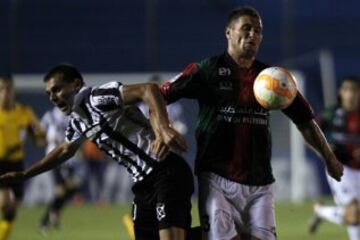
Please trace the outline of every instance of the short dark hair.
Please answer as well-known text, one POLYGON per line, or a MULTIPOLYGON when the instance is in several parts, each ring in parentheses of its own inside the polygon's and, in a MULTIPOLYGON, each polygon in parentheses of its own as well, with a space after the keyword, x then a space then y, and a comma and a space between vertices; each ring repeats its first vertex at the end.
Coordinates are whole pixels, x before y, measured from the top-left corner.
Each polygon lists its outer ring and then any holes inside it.
POLYGON ((359 88, 360 86, 360 78, 358 76, 354 75, 350 75, 343 77, 340 83, 340 87, 344 82, 350 82, 355 83, 359 88))
POLYGON ((43 79, 45 83, 46 82, 50 80, 50 79, 56 75, 60 75, 63 81, 64 80, 66 82, 71 83, 75 81, 75 79, 80 79, 83 84, 84 82, 83 78, 82 76, 78 70, 73 65, 65 63, 61 63, 63 64, 59 64, 50 69, 43 79))
POLYGON ((241 7, 233 9, 228 16, 227 22, 226 23, 225 28, 227 28, 236 20, 242 16, 249 16, 257 18, 261 21, 261 17, 259 13, 256 9, 251 7, 245 6, 246 7, 241 7))
MULTIPOLYGON (((360 84, 359 77, 354 75, 348 75, 344 77, 343 77, 340 82, 338 88, 339 90, 345 82, 348 82, 356 84, 357 87, 360 87, 360 84)), ((341 99, 339 94, 337 94, 337 101, 340 106, 342 103, 341 99)))

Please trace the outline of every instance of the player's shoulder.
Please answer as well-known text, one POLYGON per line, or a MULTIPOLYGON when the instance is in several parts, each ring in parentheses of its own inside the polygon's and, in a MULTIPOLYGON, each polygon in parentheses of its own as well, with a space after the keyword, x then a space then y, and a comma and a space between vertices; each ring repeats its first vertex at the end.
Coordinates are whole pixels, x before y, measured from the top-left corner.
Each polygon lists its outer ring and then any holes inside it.
POLYGON ((336 115, 340 116, 344 116, 343 110, 337 104, 333 104, 333 105, 328 106, 321 111, 316 117, 317 122, 320 124, 321 128, 325 129, 332 125, 332 123, 336 115))
POLYGON ((17 101, 16 103, 15 101, 15 108, 13 109, 17 110, 20 110, 31 109, 31 107, 27 105, 17 101))
POLYGON ((92 87, 88 86, 83 86, 80 90, 75 96, 74 101, 74 108, 78 107, 83 104, 84 101, 88 99, 91 93, 92 89, 92 87))
POLYGON ((91 106, 95 108, 98 111, 105 111, 105 112, 114 110, 120 108, 118 107, 122 105, 122 99, 120 87, 122 86, 122 83, 117 81, 113 81, 94 86, 90 89, 88 90, 90 95, 88 99, 91 106))
POLYGON ((117 81, 111 81, 106 83, 95 85, 91 88, 91 93, 93 94, 110 93, 105 90, 110 90, 114 89, 117 90, 122 84, 121 82, 117 81))
POLYGON ((33 112, 32 108, 29 106, 25 104, 18 102, 15 103, 15 107, 14 109, 15 113, 19 114, 20 115, 29 114, 33 112))
POLYGON ((207 57, 201 60, 192 62, 186 65, 185 69, 183 70, 183 74, 194 73, 200 71, 206 71, 216 66, 221 58, 221 55, 215 55, 217 56, 213 56, 207 57))
POLYGON ((265 69, 274 66, 272 65, 271 65, 260 60, 256 59, 255 58, 253 65, 253 66, 256 70, 261 71, 265 69))
POLYGON ((108 82, 103 84, 97 85, 92 87, 91 92, 91 101, 94 103, 103 104, 107 104, 108 101, 112 102, 114 99, 118 99, 115 101, 119 101, 120 95, 121 95, 120 88, 122 85, 122 83, 117 81, 111 81, 113 82, 108 82))
POLYGON ((199 62, 199 65, 210 66, 217 66, 222 60, 223 62, 224 54, 219 54, 221 55, 216 55, 208 57, 204 59, 199 62))
POLYGON ((329 114, 333 115, 334 113, 338 111, 342 111, 341 107, 336 104, 331 104, 333 105, 330 105, 324 108, 322 112, 325 114, 329 114))
POLYGON ((216 71, 217 68, 222 65, 223 60, 223 56, 221 55, 215 55, 203 59, 195 63, 188 65, 187 69, 192 69, 193 72, 198 71, 204 75, 210 74, 210 76, 213 71, 216 71))
POLYGON ((123 84, 120 82, 116 81, 113 81, 109 82, 92 86, 83 86, 79 92, 75 97, 75 105, 80 104, 85 100, 91 98, 89 97, 93 97, 105 95, 114 95, 118 96, 119 94, 119 87, 123 84))
POLYGON ((327 119, 331 119, 337 115, 344 116, 345 114, 344 108, 343 110, 338 104, 334 104, 329 106, 324 109, 323 114, 327 119))

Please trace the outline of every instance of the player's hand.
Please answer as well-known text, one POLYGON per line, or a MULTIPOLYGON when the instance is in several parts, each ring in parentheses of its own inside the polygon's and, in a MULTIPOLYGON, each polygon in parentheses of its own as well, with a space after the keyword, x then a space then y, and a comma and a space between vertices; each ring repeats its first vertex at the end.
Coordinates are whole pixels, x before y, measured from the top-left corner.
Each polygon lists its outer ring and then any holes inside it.
POLYGON ((6 173, 0 176, 0 183, 16 183, 21 182, 25 180, 26 180, 24 173, 25 172, 19 171, 17 172, 12 172, 6 173))
POLYGON ((187 149, 187 145, 185 139, 181 134, 171 127, 169 126, 170 127, 163 128, 161 132, 159 134, 161 138, 168 147, 173 149, 176 151, 185 152, 187 149))
POLYGON ((170 149, 165 143, 161 137, 156 137, 156 139, 152 142, 151 147, 151 151, 158 159, 163 160, 169 154, 170 150, 170 149))
POLYGON ((340 162, 335 158, 331 158, 330 160, 326 162, 326 166, 328 174, 333 178, 338 181, 340 181, 343 174, 343 164, 340 162))

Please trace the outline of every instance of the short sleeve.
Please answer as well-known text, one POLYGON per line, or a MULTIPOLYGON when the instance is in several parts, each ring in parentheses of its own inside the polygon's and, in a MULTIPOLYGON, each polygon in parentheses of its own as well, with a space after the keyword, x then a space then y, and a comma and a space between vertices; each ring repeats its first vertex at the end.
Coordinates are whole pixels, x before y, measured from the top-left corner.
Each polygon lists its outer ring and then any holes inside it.
POLYGON ((119 107, 123 105, 123 98, 120 89, 122 85, 120 82, 117 82, 113 81, 115 82, 110 82, 105 84, 93 87, 91 92, 90 99, 91 105, 95 108, 103 112, 115 110, 119 107))
POLYGON ((65 141, 69 143, 74 142, 76 141, 84 138, 81 133, 81 122, 74 118, 70 118, 68 126, 65 132, 65 141))
POLYGON ((160 88, 161 92, 168 103, 173 102, 181 98, 186 98, 195 99, 199 97, 203 91, 202 84, 204 80, 205 76, 201 69, 201 65, 196 63, 192 63, 187 66, 182 72, 177 75, 172 79, 163 84, 160 88))
POLYGON ((300 124, 308 122, 314 118, 314 114, 308 101, 304 98, 300 92, 298 92, 293 102, 290 106, 283 110, 283 113, 289 117, 295 124, 300 124))

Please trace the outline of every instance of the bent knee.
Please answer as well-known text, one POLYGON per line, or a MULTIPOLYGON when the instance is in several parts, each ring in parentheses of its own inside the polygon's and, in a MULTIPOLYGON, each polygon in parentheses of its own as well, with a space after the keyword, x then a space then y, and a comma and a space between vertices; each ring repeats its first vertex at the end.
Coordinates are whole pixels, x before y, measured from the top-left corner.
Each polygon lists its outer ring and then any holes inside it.
POLYGON ((160 239, 161 240, 185 240, 185 230, 181 228, 175 227, 169 227, 171 228, 162 229, 159 231, 160 239))

